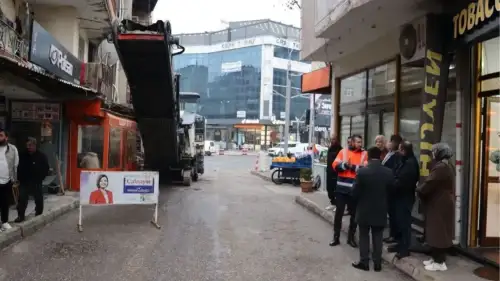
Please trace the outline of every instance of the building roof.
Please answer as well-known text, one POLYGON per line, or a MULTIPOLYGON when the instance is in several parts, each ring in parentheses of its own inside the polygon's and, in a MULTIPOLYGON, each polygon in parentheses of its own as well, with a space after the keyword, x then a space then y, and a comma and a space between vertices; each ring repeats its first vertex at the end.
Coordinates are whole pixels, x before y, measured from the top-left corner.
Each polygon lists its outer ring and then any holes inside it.
POLYGON ((229 22, 229 27, 225 29, 211 32, 175 34, 180 40, 180 44, 184 46, 195 46, 210 45, 262 36, 274 36, 286 39, 300 41, 300 28, 267 19, 262 19, 258 20, 229 22))

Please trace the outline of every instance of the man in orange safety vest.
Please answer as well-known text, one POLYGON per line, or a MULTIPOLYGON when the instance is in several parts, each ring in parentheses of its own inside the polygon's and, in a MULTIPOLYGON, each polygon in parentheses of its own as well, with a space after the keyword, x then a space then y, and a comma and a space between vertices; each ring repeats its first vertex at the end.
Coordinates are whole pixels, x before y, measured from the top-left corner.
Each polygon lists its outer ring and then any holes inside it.
POLYGON ((358 135, 354 135, 350 146, 341 150, 332 164, 333 169, 338 173, 336 192, 336 209, 334 219, 334 233, 333 240, 330 244, 330 246, 336 246, 340 244, 339 240, 343 217, 346 206, 350 212, 350 222, 347 243, 353 247, 357 247, 357 244, 354 238, 357 226, 355 221, 356 211, 356 203, 352 196, 353 187, 358 169, 367 165, 367 152, 362 147, 362 137, 358 135))

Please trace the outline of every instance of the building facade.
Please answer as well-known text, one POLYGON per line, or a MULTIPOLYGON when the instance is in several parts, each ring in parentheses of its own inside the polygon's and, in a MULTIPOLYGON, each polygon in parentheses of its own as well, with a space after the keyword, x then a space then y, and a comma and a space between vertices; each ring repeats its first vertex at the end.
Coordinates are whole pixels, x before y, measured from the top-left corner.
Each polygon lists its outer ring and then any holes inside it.
POLYGON ((181 91, 200 93, 200 113, 207 118, 208 138, 234 145, 250 144, 252 148, 259 149, 261 145, 266 145, 270 140, 273 129, 265 130, 264 124, 275 125, 283 123, 285 116, 286 76, 290 62, 291 96, 291 120, 304 118, 305 110, 309 108, 309 96, 302 95, 300 91, 300 74, 310 71, 310 64, 299 62, 299 29, 269 20, 256 20, 258 21, 231 22, 228 29, 214 32, 194 34, 179 34, 180 42, 186 49, 184 54, 174 57, 174 70, 181 75, 181 91))
MULTIPOLYGON (((333 119, 332 131, 339 135, 343 143, 352 133, 364 136, 366 146, 373 145, 375 136, 381 134, 388 136, 396 132, 413 142, 420 162, 422 179, 429 174, 431 167, 431 145, 438 142, 447 142, 453 149, 455 154, 456 178, 455 243, 471 255, 498 266, 499 227, 500 207, 497 199, 500 188, 499 133, 500 129, 498 101, 500 97, 499 32, 498 17, 500 9, 500 1, 489 0, 435 1, 431 6, 428 1, 351 1, 347 4, 337 0, 303 2, 302 13, 303 24, 301 58, 307 60, 319 60, 332 62, 334 76, 329 82, 331 87, 333 119), (363 21, 359 21, 359 15, 363 15, 363 21), (352 15, 354 8, 357 16, 352 15)), ((420 225, 423 218, 417 203, 414 210, 415 225, 420 225)))

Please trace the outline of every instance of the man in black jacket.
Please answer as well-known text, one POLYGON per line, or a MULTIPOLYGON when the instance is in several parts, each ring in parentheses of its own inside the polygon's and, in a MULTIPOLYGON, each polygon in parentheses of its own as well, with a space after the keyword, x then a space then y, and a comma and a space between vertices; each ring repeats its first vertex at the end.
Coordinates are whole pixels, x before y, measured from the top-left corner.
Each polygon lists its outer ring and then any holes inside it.
POLYGON ((419 179, 419 164, 414 154, 412 144, 408 141, 401 142, 400 149, 399 149, 402 156, 401 162, 396 170, 395 180, 393 192, 395 206, 397 227, 400 235, 397 240, 398 244, 394 246, 389 247, 389 252, 397 252, 396 257, 399 259, 409 256, 410 254, 409 250, 411 239, 412 210, 415 200, 415 191, 417 183, 419 179))
POLYGON ((37 139, 29 137, 27 143, 27 150, 19 155, 18 178, 20 184, 18 210, 18 216, 15 221, 17 223, 21 222, 25 220, 25 214, 29 197, 31 194, 35 200, 35 215, 41 215, 43 212, 43 194, 42 183, 49 171, 49 164, 46 155, 37 150, 37 139))
POLYGON ((357 201, 356 216, 356 221, 359 226, 359 239, 360 261, 351 265, 355 268, 368 271, 369 267, 370 237, 371 230, 373 248, 372 257, 375 271, 381 271, 383 238, 383 231, 387 221, 387 194, 392 185, 394 180, 392 171, 381 164, 381 151, 378 147, 373 147, 368 150, 368 166, 358 169, 353 191, 353 198, 357 201))
POLYGON ((326 172, 327 180, 327 190, 328 196, 330 200, 331 205, 326 207, 327 210, 335 210, 335 191, 337 183, 337 172, 333 169, 332 164, 337 156, 342 147, 338 141, 336 135, 332 135, 331 144, 328 150, 327 159, 327 174, 326 172))
MULTIPOLYGON (((391 136, 390 140, 390 144, 389 151, 383 160, 382 165, 392 170, 394 175, 395 175, 396 170, 399 165, 401 161, 401 156, 399 152, 399 147, 402 140, 401 136, 396 134, 391 136)), ((383 242, 390 243, 394 243, 399 239, 400 235, 397 225, 396 214, 396 209, 395 200, 393 192, 389 191, 388 195, 388 199, 389 231, 389 237, 385 238, 383 242)))

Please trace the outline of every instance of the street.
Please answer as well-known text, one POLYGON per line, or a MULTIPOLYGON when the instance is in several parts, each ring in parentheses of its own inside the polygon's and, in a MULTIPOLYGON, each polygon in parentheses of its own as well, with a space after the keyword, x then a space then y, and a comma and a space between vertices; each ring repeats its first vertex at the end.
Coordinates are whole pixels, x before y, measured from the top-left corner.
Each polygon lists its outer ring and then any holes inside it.
POLYGON ((191 281, 212 280, 217 281, 260 280, 264 281, 323 280, 375 281, 410 280, 396 269, 386 264, 381 273, 359 271, 351 267, 351 263, 357 259, 358 251, 345 245, 345 235, 340 247, 332 248, 328 246, 332 233, 329 225, 293 202, 293 196, 300 192, 298 187, 276 186, 249 174, 255 162, 255 156, 206 156, 206 173, 189 188, 178 187, 161 190, 159 219, 162 229, 155 229, 149 222, 153 213, 153 207, 122 206, 94 207, 84 207, 83 234, 76 231, 78 210, 65 215, 28 238, 0 252, 0 280, 33 281, 84 280, 135 281, 146 280, 191 281))

